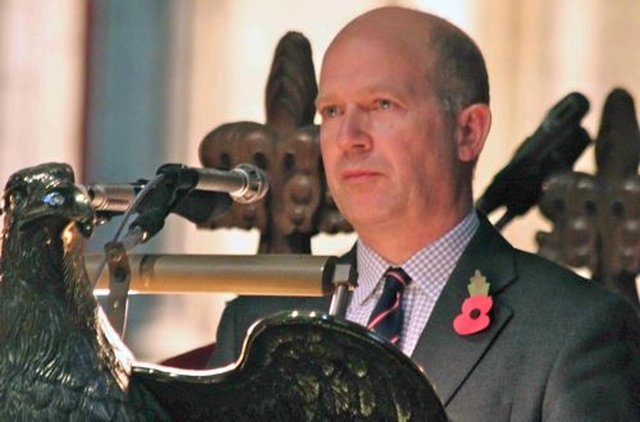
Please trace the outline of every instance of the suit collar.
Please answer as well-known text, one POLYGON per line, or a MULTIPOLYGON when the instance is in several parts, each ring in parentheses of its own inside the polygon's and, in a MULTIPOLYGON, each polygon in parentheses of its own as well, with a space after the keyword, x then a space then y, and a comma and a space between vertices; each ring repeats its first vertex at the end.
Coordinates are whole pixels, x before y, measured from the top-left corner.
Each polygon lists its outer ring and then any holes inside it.
POLYGON ((513 259, 513 249, 484 216, 480 216, 480 227, 470 242, 453 272, 436 304, 424 331, 412 355, 412 359, 424 369, 445 406, 461 385, 511 316, 512 311, 497 300, 500 293, 514 279, 516 274, 513 259), (495 298, 489 327, 480 333, 466 336, 461 336, 455 333, 453 327, 453 320, 459 314, 462 303, 468 296, 467 286, 476 269, 480 271, 491 285, 490 294, 495 298))

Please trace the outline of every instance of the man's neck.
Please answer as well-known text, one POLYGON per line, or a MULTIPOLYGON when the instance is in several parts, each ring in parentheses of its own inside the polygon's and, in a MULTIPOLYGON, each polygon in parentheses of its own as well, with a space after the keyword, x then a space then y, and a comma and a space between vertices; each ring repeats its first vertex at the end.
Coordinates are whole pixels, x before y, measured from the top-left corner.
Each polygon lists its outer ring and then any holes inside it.
POLYGON ((453 213, 445 218, 434 219, 417 224, 413 223, 399 222, 392 224, 386 224, 382 227, 370 227, 366 230, 359 230, 355 227, 361 241, 390 263, 399 266, 419 251, 439 239, 455 227, 471 212, 471 207, 464 212, 453 213), (440 223, 434 226, 434 221, 438 221, 440 223))

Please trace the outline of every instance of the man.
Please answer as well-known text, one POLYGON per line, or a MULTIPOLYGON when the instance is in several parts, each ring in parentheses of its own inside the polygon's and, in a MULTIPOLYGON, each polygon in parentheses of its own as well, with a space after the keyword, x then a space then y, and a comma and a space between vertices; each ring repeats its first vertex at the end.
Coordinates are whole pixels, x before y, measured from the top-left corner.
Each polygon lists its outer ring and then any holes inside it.
MULTIPOLYGON (((412 10, 393 7, 374 10, 350 22, 328 47, 321 70, 317 106, 322 117, 321 150, 329 187, 338 208, 359 234, 357 245, 345 258, 356 264, 359 284, 351 297, 346 318, 366 325, 383 290, 383 276, 388 267, 401 267, 410 278, 402 296, 404 320, 398 346, 426 371, 452 420, 487 421, 511 420, 530 421, 637 420, 640 416, 640 324, 637 313, 626 302, 574 274, 533 255, 513 249, 472 206, 472 173, 491 124, 487 76, 483 58, 472 40, 459 29, 438 17, 412 10), (490 304, 479 314, 460 308, 469 298, 470 279, 490 304)), ((237 357, 248 326, 259 318, 281 309, 327 309, 327 300, 284 298, 241 298, 229 304, 221 322, 213 365, 230 363, 237 357)))

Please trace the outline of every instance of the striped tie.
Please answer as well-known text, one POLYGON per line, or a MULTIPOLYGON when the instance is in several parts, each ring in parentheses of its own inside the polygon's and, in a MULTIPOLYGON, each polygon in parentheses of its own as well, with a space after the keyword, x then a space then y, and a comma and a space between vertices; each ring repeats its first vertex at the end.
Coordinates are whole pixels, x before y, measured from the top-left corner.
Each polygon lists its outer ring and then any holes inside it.
POLYGON ((386 337, 392 344, 397 345, 399 342, 402 329, 403 318, 402 297, 403 290, 411 281, 410 277, 400 268, 389 268, 385 274, 385 282, 383 292, 372 313, 367 327, 386 337))

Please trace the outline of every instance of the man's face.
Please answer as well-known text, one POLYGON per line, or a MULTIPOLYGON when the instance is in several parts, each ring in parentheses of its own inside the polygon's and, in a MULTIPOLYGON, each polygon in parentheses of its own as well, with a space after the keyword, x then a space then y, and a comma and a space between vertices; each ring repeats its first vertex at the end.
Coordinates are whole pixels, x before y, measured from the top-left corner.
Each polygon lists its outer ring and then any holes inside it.
POLYGON ((363 37, 336 42, 325 57, 320 77, 317 106, 322 117, 321 132, 321 151, 330 190, 342 214, 357 230, 394 228, 399 224, 427 224, 450 212, 458 192, 456 179, 459 169, 451 119, 440 108, 429 80, 427 67, 429 56, 418 56, 383 39, 372 39, 363 37))

